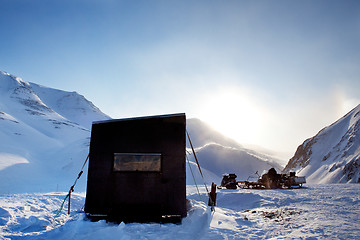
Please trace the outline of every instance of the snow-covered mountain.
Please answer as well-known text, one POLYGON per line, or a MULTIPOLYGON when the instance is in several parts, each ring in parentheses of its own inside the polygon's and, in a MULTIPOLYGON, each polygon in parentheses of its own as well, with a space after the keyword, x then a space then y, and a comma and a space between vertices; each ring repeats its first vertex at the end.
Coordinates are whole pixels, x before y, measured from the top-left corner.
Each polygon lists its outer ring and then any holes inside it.
MULTIPOLYGON (((238 176, 237 180, 245 180, 250 176, 254 176, 255 172, 261 174, 273 167, 279 171, 283 168, 279 164, 281 161, 269 155, 245 148, 240 144, 233 140, 225 136, 213 129, 205 123, 198 119, 189 119, 187 122, 187 129, 190 135, 198 159, 202 168, 204 168, 218 177, 211 180, 210 176, 208 181, 214 181, 219 184, 220 182, 218 179, 225 173, 234 173, 238 176)), ((194 162, 194 158, 189 143, 187 144, 190 160, 194 162)))
POLYGON ((346 115, 331 125, 323 129, 315 136, 304 141, 302 145, 299 146, 294 156, 291 158, 283 171, 287 172, 295 170, 300 175, 306 176, 308 182, 321 183, 351 183, 360 182, 360 104, 346 115))
MULTIPOLYGON (((88 153, 91 121, 110 119, 110 117, 103 113, 84 97, 75 92, 68 92, 42 86, 25 81, 20 78, 4 72, 0 72, 0 193, 52 191, 66 191, 72 184, 88 153)), ((221 134, 198 119, 188 119, 187 128, 197 153, 198 158, 206 178, 207 183, 214 181, 219 184, 223 173, 236 173, 239 179, 246 179, 257 171, 261 173, 274 166, 278 170, 282 168, 274 157, 245 148, 235 141, 221 134)), ((188 151, 190 161, 187 165, 187 184, 194 184, 191 173, 192 169, 198 183, 202 182, 191 151, 188 151)), ((86 181, 82 179, 77 186, 78 191, 85 191, 86 181)), ((188 150, 190 150, 189 142, 187 144, 188 150)))
POLYGON ((109 119, 109 117, 103 113, 90 102, 75 92, 69 92, 48 88, 32 83, 27 82, 16 76, 0 71, 0 192, 29 192, 49 189, 56 190, 63 187, 68 187, 70 183, 64 180, 68 176, 73 182, 73 175, 80 168, 82 160, 87 156, 91 122, 94 120, 109 119))
MULTIPOLYGON (((190 134, 192 143, 195 148, 202 147, 209 144, 218 144, 229 147, 238 148, 243 148, 243 146, 234 140, 225 136, 219 132, 217 131, 207 124, 199 119, 195 118, 191 118, 193 119, 187 119, 186 125, 187 129, 190 134)), ((188 142, 187 143, 187 147, 190 148, 190 146, 188 142)))

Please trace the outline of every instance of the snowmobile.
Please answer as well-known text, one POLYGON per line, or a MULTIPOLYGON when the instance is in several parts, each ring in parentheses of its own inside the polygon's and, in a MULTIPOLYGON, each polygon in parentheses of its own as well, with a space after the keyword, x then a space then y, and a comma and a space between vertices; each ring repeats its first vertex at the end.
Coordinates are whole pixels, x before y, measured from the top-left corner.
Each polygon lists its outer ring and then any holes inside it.
POLYGON ((236 179, 237 175, 235 174, 223 174, 223 176, 220 187, 221 188, 225 187, 227 189, 237 189, 237 183, 236 179))

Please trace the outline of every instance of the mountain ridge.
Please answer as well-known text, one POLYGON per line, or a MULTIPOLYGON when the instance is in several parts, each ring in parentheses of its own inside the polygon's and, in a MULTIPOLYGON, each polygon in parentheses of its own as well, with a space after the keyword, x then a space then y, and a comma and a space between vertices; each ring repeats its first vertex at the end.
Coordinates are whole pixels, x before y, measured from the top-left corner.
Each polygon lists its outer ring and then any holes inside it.
MULTIPOLYGON (((83 96, 77 97, 88 114, 80 113, 77 119, 71 117, 71 109, 76 109, 76 104, 65 104, 62 111, 57 112, 47 105, 52 95, 54 103, 58 101, 60 95, 65 97, 70 92, 48 88, 48 99, 36 92, 41 86, 27 82, 20 78, 5 72, 1 71, 0 76, 0 192, 16 192, 39 191, 44 188, 55 192, 57 184, 64 191, 71 183, 74 173, 80 169, 82 160, 87 156, 90 133, 89 127, 93 119, 108 119, 109 117, 98 110, 89 102, 82 100, 83 96), (58 92, 59 96, 53 95, 54 90, 58 92)), ((76 93, 71 94, 76 97, 76 93)))
POLYGON ((296 171, 300 174, 307 176, 307 177, 310 182, 326 183, 350 183, 359 182, 360 174, 360 104, 347 114, 330 125, 322 129, 314 136, 305 140, 297 149, 293 157, 290 160, 282 172, 296 171))
MULTIPOLYGON (((2 71, 0 73, 0 192, 33 192, 42 189, 49 191, 59 190, 67 191, 73 180, 75 174, 80 168, 88 154, 90 138, 90 128, 93 121, 109 120, 110 118, 83 96, 75 92, 69 92, 51 88, 32 83, 2 71)), ((278 170, 282 169, 277 158, 271 155, 244 147, 243 145, 213 129, 198 118, 187 119, 187 128, 203 171, 207 177, 206 182, 211 184, 211 180, 220 183, 222 173, 236 173, 240 180, 244 180, 256 172, 260 174, 272 167, 278 170)), ((352 182, 358 175, 359 158, 351 159, 345 159, 340 163, 334 160, 334 154, 325 150, 337 147, 349 158, 360 151, 356 144, 360 141, 357 133, 360 127, 360 104, 356 112, 348 114, 341 119, 347 119, 347 123, 343 121, 339 124, 335 123, 321 130, 317 135, 332 136, 330 141, 323 141, 322 148, 317 148, 324 152, 322 158, 329 165, 316 174, 322 177, 321 173, 330 169, 333 173, 343 169, 352 182), (333 143, 336 139, 337 144, 333 143)), ((318 137, 306 140, 294 156, 291 164, 287 164, 284 170, 296 170, 303 174, 311 175, 315 172, 308 168, 304 170, 309 164, 310 154, 313 158, 318 137)), ((190 167, 196 167, 194 157, 187 142, 188 157, 187 172, 191 172, 190 167)), ((86 181, 79 184, 81 191, 85 191, 86 181)), ((188 173, 187 184, 194 184, 188 173)), ((200 175, 195 171, 195 178, 199 183, 200 175)), ((340 182, 350 182, 344 178, 340 182)), ((313 174, 310 180, 315 179, 313 174)))

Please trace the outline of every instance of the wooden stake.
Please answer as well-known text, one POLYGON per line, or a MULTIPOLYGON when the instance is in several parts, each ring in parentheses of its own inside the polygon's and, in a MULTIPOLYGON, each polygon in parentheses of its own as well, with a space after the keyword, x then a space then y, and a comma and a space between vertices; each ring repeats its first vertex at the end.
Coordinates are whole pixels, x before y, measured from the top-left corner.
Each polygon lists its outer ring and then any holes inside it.
POLYGON ((69 192, 68 206, 68 215, 70 215, 70 211, 71 199, 71 189, 69 192))

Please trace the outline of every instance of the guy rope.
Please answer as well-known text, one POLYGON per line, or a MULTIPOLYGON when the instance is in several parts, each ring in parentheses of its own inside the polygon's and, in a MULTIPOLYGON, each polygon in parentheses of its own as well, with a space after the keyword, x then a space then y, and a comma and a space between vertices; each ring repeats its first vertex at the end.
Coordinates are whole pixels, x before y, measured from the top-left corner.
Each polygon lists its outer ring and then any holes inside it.
POLYGON ((71 192, 74 192, 74 188, 78 180, 81 176, 83 174, 83 170, 89 158, 89 153, 82 167, 80 172, 79 172, 78 176, 75 181, 73 185, 71 186, 69 191, 65 198, 64 199, 61 205, 61 206, 58 211, 54 218, 58 217, 63 208, 65 202, 68 197, 68 214, 70 215, 71 196, 71 192))
POLYGON ((188 131, 186 131, 187 137, 189 141, 192 151, 194 155, 195 160, 202 178, 203 180, 204 185, 206 190, 209 197, 209 204, 207 205, 211 206, 211 211, 215 211, 216 199, 215 190, 216 188, 214 183, 212 183, 212 186, 211 193, 210 193, 206 184, 205 181, 200 165, 198 160, 193 146, 189 135, 188 131))

